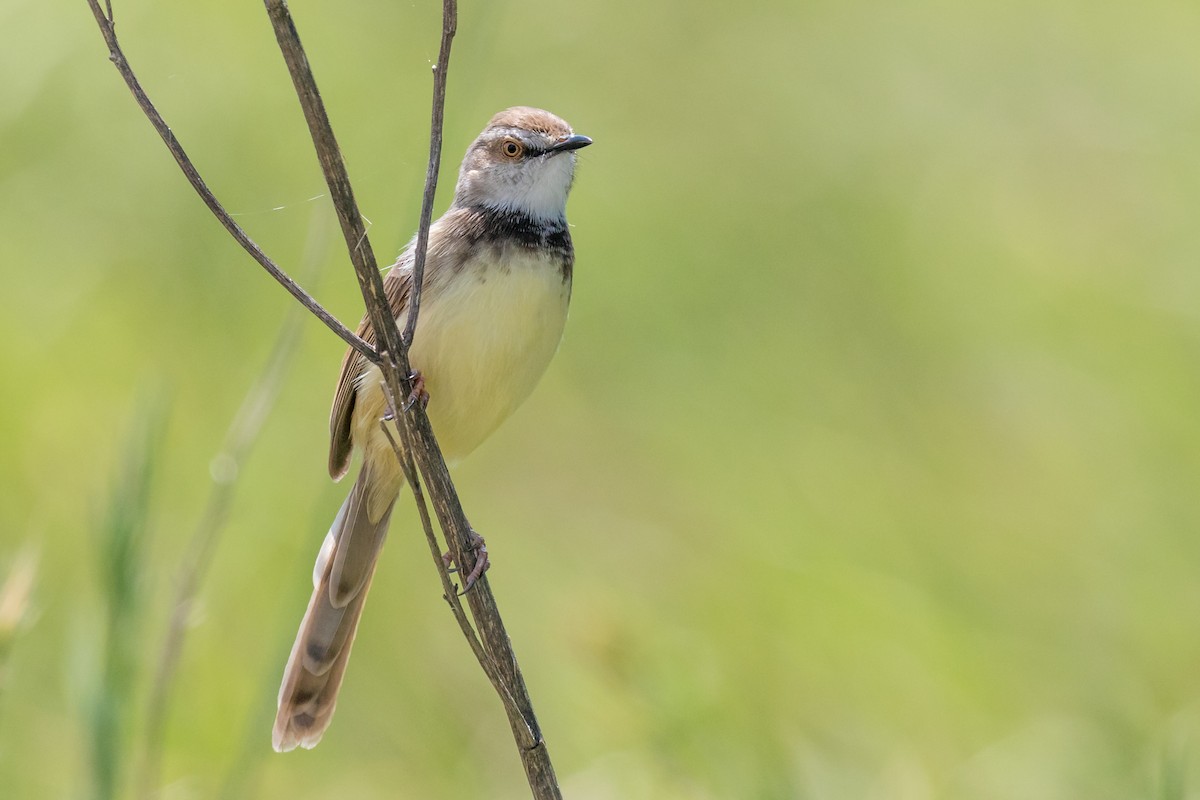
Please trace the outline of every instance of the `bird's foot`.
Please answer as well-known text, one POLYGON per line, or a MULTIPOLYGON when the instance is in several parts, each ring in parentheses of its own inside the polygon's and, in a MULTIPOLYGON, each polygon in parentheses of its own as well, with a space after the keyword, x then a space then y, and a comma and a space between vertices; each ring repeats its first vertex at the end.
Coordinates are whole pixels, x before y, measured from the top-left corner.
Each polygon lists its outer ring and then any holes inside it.
MULTIPOLYGON (((471 590, 477 581, 490 566, 490 560, 484 538, 471 528, 469 532, 470 544, 470 550, 475 554, 475 564, 470 573, 466 576, 464 590, 460 592, 460 596, 471 590)), ((451 551, 442 555, 443 562, 449 572, 457 572, 458 568, 450 566, 455 562, 451 551)))
POLYGON ((422 374, 419 370, 415 370, 408 376, 411 383, 412 388, 405 402, 402 406, 402 411, 406 413, 417 403, 419 402, 423 410, 427 407, 430 399, 430 395, 425 388, 425 381, 422 374))

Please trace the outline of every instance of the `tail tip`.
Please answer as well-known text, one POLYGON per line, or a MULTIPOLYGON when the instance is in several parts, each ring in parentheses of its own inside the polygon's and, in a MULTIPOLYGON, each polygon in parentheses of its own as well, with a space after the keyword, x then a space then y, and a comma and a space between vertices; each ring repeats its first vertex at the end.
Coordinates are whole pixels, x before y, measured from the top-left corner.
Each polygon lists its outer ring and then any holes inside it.
POLYGON ((298 747, 308 750, 313 749, 320 741, 324 732, 324 727, 314 728, 317 719, 307 714, 298 714, 293 717, 278 719, 273 731, 272 740, 273 749, 278 753, 290 752, 298 747))

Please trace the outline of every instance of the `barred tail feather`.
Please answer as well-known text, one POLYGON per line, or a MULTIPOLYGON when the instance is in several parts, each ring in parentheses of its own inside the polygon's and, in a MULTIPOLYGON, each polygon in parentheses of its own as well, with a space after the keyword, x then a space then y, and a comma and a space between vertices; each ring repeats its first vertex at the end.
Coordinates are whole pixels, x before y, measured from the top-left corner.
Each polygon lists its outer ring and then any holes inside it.
POLYGON ((278 711, 273 731, 273 746, 276 751, 285 752, 299 746, 310 750, 318 743, 331 720, 358 624, 374 572, 377 558, 386 536, 392 505, 388 503, 375 521, 370 518, 367 500, 371 493, 370 469, 364 468, 334 521, 318 556, 314 571, 314 589, 286 666, 278 700, 278 711))

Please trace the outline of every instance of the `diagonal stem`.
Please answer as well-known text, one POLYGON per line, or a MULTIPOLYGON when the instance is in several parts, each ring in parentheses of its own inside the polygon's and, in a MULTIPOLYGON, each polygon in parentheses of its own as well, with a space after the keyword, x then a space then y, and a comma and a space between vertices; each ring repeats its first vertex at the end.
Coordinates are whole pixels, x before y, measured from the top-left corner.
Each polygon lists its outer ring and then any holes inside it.
MULTIPOLYGON (((411 390, 408 355, 385 294, 332 130, 292 18, 283 0, 264 0, 318 153, 362 289, 367 312, 381 344, 381 370, 388 393, 394 398, 407 397, 411 390)), ((538 800, 556 800, 562 794, 518 663, 485 574, 466 595, 484 650, 496 671, 493 675, 487 662, 481 661, 504 705, 533 796, 538 800)), ((466 571, 474 567, 475 555, 471 548, 471 529, 422 405, 418 402, 396 417, 403 447, 411 454, 425 481, 433 506, 456 563, 466 571)), ((443 37, 435 79, 435 111, 431 125, 431 157, 428 169, 423 216, 418 234, 416 259, 423 259, 428 240, 429 210, 438 168, 444 88, 451 40, 458 24, 456 0, 443 0, 443 37)), ((422 281, 415 278, 409 303, 418 304, 422 281)), ((415 327, 415 315, 408 322, 415 327)))
MULTIPOLYGON (((105 0, 107 14, 96 0, 88 0, 109 49, 111 58, 139 104, 201 198, 231 234, 278 282, 354 349, 380 366, 390 397, 406 397, 412 388, 405 344, 414 336, 422 284, 420 271, 412 288, 405 338, 399 332, 349 182, 343 160, 293 22, 283 0, 264 0, 306 118, 361 288, 368 315, 380 343, 378 351, 344 327, 277 267, 229 216, 208 189, 185 152, 142 89, 119 46, 113 24, 111 0, 105 0)), ((538 800, 562 798, 522 674, 485 575, 467 595, 482 649, 471 646, 504 705, 533 796, 538 800)), ((457 564, 468 571, 475 563, 470 527, 421 403, 416 405, 396 419, 402 445, 425 480, 431 502, 457 564)), ((440 157, 445 88, 450 47, 457 25, 456 0, 443 0, 442 42, 435 77, 430 154, 415 261, 423 271, 440 157)))
MULTIPOLYGON (((443 27, 438 60, 434 68, 434 90, 431 117, 430 150, 413 266, 413 283, 415 287, 422 287, 434 198, 436 190, 442 147, 446 85, 451 44, 457 29, 457 0, 443 0, 443 27)), ((403 334, 403 341, 406 346, 411 346, 415 332, 420 306, 420 291, 413 291, 403 334)))
POLYGON ((406 382, 408 373, 406 357, 387 298, 383 282, 329 118, 288 7, 284 0, 265 0, 265 6, 303 111, 360 286, 367 304, 367 310, 381 350, 404 363, 406 382))
POLYGON ((110 0, 106 0, 106 10, 102 10, 97 0, 87 0, 109 49, 110 57, 140 107, 162 139, 191 185, 217 219, 230 234, 266 271, 304 306, 350 346, 374 363, 378 363, 379 357, 374 348, 347 328, 313 298, 277 265, 266 254, 232 218, 205 183, 181 144, 147 95, 125 57, 116 35, 110 0))

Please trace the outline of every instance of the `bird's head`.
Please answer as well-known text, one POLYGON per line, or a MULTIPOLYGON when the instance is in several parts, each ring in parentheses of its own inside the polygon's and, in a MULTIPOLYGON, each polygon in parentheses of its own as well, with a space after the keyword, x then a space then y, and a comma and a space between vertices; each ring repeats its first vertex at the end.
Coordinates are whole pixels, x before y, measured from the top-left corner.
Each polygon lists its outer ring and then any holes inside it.
POLYGON ((559 219, 565 215, 565 205, 574 175, 575 151, 592 143, 588 137, 576 134, 564 120, 544 110, 527 107, 514 107, 496 114, 468 150, 461 167, 454 199, 455 206, 483 206, 502 211, 520 213, 539 219, 559 219))

